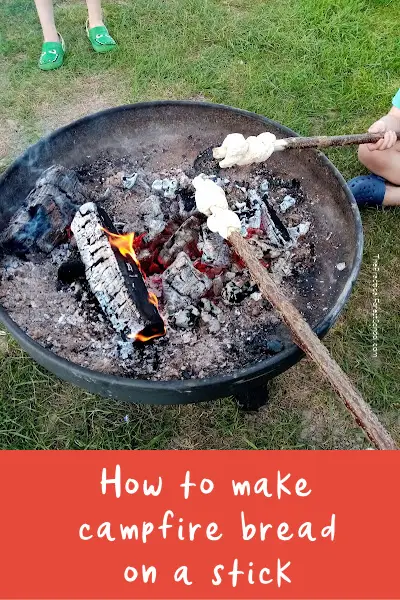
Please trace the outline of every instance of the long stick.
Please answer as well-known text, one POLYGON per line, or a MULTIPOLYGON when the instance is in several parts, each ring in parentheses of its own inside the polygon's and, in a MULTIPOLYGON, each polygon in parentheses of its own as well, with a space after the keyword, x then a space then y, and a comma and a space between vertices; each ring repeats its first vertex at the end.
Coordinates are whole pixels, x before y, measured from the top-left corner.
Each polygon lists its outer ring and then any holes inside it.
POLYGON ((343 400, 345 405, 355 418, 356 422, 364 431, 370 440, 379 450, 394 450, 398 449, 394 441, 356 389, 348 377, 330 355, 328 351, 299 312, 288 300, 255 256, 249 243, 237 232, 234 232, 229 235, 228 239, 236 252, 247 265, 252 276, 257 283, 262 294, 277 310, 283 320, 292 332, 295 343, 317 364, 335 390, 343 400))
MULTIPOLYGON (((274 151, 280 151, 288 149, 323 148, 332 147, 340 147, 352 145, 357 145, 371 143, 375 143, 384 137, 384 132, 382 133, 369 133, 333 136, 299 137, 285 138, 276 140, 274 151)), ((397 138, 400 139, 400 132, 397 132, 397 138)))

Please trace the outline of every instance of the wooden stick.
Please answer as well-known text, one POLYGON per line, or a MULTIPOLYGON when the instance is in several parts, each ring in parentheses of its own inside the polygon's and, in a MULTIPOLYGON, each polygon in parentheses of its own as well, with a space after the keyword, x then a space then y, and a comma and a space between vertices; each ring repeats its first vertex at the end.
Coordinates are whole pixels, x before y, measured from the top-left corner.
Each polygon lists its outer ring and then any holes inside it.
POLYGON ((328 351, 299 312, 288 300, 253 253, 252 247, 238 232, 234 232, 227 237, 234 249, 246 264, 253 278, 257 283, 262 294, 272 304, 291 331, 295 342, 319 367, 332 386, 342 399, 345 405, 355 418, 356 422, 364 431, 370 440, 380 450, 394 450, 398 449, 394 441, 340 367, 331 356, 328 351))
MULTIPOLYGON (((288 149, 323 148, 332 147, 340 147, 352 145, 357 145, 371 143, 375 143, 384 137, 385 133, 369 133, 345 135, 333 136, 299 137, 279 139, 276 141, 274 151, 280 151, 288 149)), ((400 140, 400 132, 397 132, 397 139, 400 140)))

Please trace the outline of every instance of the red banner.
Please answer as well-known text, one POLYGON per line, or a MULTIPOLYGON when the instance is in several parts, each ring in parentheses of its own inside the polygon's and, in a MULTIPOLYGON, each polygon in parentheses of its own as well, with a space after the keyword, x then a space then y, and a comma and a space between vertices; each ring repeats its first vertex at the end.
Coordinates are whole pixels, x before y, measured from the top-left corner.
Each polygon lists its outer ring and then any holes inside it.
POLYGON ((400 454, 395 452, 324 452, 202 451, 62 452, 0 452, 1 486, 1 555, 0 598, 6 598, 304 598, 399 598, 400 454))

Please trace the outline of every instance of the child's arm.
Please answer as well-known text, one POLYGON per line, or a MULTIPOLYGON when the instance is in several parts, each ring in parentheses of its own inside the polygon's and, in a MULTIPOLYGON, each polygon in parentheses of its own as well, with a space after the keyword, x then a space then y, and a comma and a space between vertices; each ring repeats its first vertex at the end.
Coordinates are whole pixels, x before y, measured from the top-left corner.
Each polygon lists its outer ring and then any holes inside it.
POLYGON ((372 133, 385 132, 385 136, 375 144, 368 144, 368 149, 372 151, 377 150, 383 150, 391 148, 396 144, 397 140, 396 132, 400 131, 400 88, 392 100, 392 107, 388 114, 384 116, 373 124, 368 131, 372 133))

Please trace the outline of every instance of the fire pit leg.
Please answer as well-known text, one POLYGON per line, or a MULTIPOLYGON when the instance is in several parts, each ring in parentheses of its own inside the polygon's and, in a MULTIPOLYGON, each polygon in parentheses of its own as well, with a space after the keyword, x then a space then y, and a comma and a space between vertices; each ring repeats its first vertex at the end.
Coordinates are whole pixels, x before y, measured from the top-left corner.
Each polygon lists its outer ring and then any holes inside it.
POLYGON ((246 412, 255 412, 267 404, 269 400, 269 396, 268 383, 264 382, 262 385, 258 385, 248 389, 247 388, 242 391, 236 393, 235 398, 240 409, 246 412))

